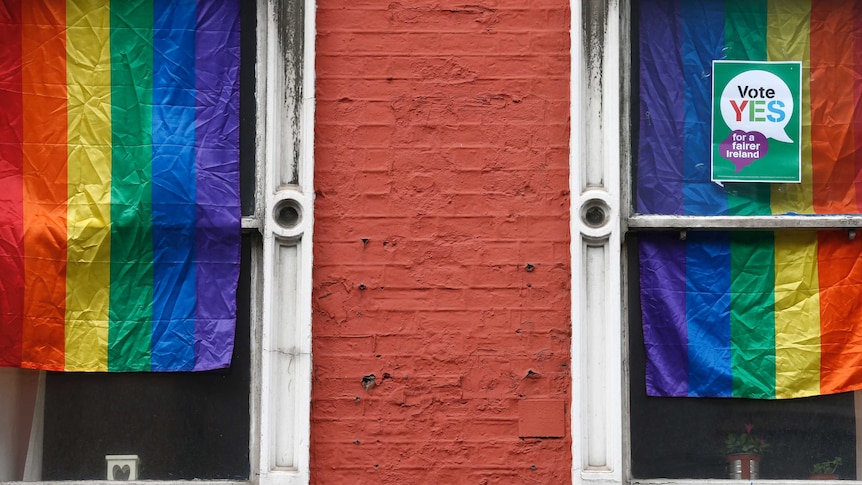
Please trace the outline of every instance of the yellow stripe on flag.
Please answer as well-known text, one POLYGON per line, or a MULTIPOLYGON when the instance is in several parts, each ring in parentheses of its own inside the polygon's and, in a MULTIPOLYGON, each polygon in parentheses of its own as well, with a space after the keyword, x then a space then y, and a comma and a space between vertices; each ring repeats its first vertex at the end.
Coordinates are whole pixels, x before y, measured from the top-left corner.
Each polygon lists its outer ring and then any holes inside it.
POLYGON ((802 61, 802 103, 801 184, 773 184, 771 192, 771 207, 773 215, 791 212, 800 213, 813 213, 812 172, 811 155, 812 151, 811 140, 810 88, 809 83, 810 66, 809 37, 810 0, 770 0, 768 4, 767 39, 768 61, 802 61), (792 22, 787 19, 797 20, 792 22))
POLYGON ((68 0, 67 5, 67 70, 69 122, 68 139, 68 177, 70 198, 68 205, 68 250, 66 316, 66 370, 107 370, 108 317, 110 268, 111 120, 111 89, 108 3, 101 0, 68 0))
MULTIPOLYGON (((787 398, 819 394, 820 389, 819 312, 819 300, 817 272, 816 232, 795 233, 775 232, 775 306, 776 398, 787 398)), ((771 193, 771 208, 773 213, 813 213, 811 154, 811 126, 809 77, 810 69, 809 36, 810 0, 795 0, 777 1, 768 1, 767 41, 768 61, 802 60, 802 132, 801 153, 802 184, 774 184, 771 193)))
POLYGON ((780 231, 775 233, 775 315, 776 353, 776 398, 789 398, 816 395, 820 393, 820 301, 817 262, 817 235, 815 231, 780 231))

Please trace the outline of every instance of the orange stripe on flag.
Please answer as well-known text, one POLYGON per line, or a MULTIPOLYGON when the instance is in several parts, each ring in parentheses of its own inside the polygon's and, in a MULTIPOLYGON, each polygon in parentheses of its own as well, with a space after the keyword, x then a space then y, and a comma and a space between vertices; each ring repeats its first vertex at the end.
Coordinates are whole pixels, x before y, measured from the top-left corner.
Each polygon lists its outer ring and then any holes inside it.
POLYGON ((56 2, 22 2, 22 65, 24 120, 23 143, 24 227, 25 268, 24 321, 22 366, 58 370, 64 369, 66 269, 66 203, 68 196, 67 171, 67 119, 66 86, 65 3, 56 2))
POLYGON ((853 95, 854 78, 853 65, 853 41, 854 11, 852 2, 812 2, 810 26, 810 46, 811 64, 810 81, 811 103, 811 124, 814 208, 817 214, 856 213, 855 173, 853 133, 853 118, 856 105, 853 95))
POLYGON ((820 292, 821 344, 821 393, 836 393, 858 388, 859 384, 862 380, 862 300, 858 296, 858 289, 862 283, 862 239, 848 240, 847 234, 842 231, 821 231, 818 237, 818 259, 820 292))

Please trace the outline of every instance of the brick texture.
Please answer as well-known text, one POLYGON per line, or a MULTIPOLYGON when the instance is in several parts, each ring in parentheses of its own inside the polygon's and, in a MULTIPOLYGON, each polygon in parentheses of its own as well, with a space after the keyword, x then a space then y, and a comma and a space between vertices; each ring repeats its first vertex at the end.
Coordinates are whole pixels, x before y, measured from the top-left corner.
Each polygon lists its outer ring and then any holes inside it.
POLYGON ((569 14, 567 1, 400 2, 317 0, 314 288, 311 469, 313 484, 569 484, 571 468, 570 402, 569 201, 568 186, 569 14), (562 434, 558 414, 552 414, 557 438, 521 438, 518 424, 549 423, 546 418, 524 415, 538 409, 524 401, 565 403, 562 434))

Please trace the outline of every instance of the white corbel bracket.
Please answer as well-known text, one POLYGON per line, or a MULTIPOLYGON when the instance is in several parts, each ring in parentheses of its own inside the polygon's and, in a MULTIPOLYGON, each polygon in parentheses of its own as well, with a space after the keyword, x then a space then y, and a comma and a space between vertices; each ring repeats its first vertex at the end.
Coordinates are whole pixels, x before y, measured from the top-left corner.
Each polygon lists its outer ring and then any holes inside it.
POLYGON ((270 229, 275 236, 282 239, 293 241, 301 238, 303 234, 309 231, 311 222, 312 201, 309 195, 298 190, 292 189, 283 189, 276 192, 273 197, 272 202, 267 208, 267 219, 271 224, 270 229))
POLYGON ((583 237, 593 241, 599 241, 608 239, 613 231, 613 223, 618 217, 616 203, 607 191, 593 189, 583 192, 579 197, 575 207, 579 208, 578 214, 576 218, 579 231, 583 237))

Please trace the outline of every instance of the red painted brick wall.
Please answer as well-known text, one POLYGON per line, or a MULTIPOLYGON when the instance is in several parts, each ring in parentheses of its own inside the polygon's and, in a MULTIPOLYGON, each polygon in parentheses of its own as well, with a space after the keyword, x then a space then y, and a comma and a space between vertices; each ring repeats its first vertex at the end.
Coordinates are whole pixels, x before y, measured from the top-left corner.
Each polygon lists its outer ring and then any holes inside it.
POLYGON ((313 484, 554 484, 570 482, 570 284, 568 164, 569 44, 569 2, 561 0, 451 2, 441 1, 318 0, 317 42, 313 358, 311 469, 313 484))

